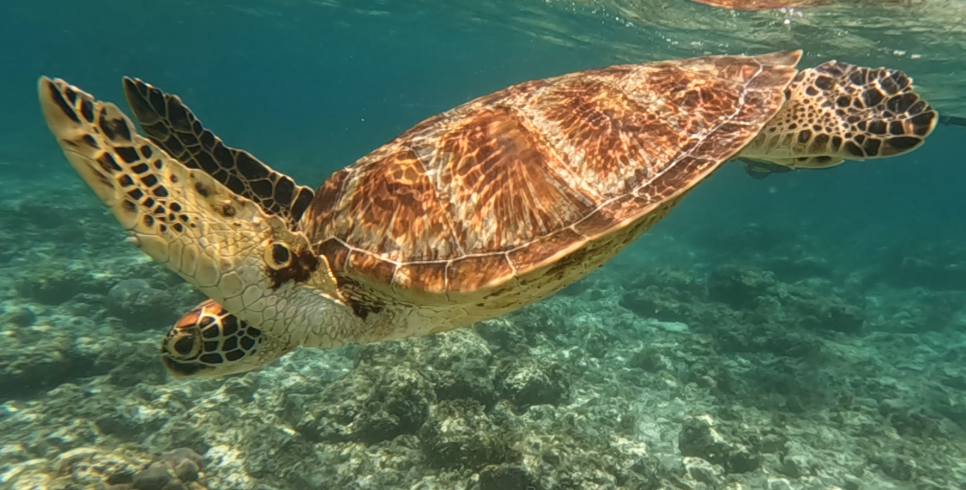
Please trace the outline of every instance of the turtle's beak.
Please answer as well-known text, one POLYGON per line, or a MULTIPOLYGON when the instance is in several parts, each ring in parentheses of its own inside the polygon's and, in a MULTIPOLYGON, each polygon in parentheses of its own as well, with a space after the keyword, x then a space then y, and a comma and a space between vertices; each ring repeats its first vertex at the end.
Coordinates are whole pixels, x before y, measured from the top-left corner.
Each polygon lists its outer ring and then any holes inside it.
POLYGON ((162 355, 162 362, 167 371, 173 376, 177 378, 185 378, 203 376, 206 374, 202 371, 213 369, 198 362, 188 362, 186 363, 177 361, 166 355, 162 355))

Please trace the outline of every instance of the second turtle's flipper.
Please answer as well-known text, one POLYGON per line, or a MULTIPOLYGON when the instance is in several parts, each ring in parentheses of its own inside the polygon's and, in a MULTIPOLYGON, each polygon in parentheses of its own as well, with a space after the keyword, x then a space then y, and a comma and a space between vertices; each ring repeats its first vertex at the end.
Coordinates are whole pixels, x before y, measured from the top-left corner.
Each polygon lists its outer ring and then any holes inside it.
POLYGON ((954 116, 941 116, 939 122, 945 125, 958 126, 966 127, 966 118, 962 117, 954 116))
POLYGON ((745 158, 741 158, 736 161, 741 164, 746 174, 755 179, 763 179, 775 173, 786 173, 791 171, 794 169, 788 167, 772 163, 753 160, 745 158))

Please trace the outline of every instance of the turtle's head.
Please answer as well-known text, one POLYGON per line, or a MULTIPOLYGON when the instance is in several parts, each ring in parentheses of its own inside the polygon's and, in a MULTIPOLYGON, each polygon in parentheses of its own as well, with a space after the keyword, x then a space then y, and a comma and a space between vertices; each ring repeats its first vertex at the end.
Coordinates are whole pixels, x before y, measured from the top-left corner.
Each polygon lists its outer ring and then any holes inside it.
POLYGON ((128 232, 129 240, 155 260, 175 272, 218 304, 202 304, 169 333, 163 348, 166 366, 177 375, 217 375, 243 371, 269 363, 297 345, 329 347, 357 339, 363 324, 343 302, 325 257, 316 254, 309 239, 276 213, 281 203, 291 202, 291 189, 274 191, 268 177, 251 179, 247 184, 223 170, 207 172, 199 161, 227 167, 231 152, 203 138, 194 139, 195 144, 180 155, 185 161, 174 158, 152 141, 138 135, 131 121, 114 105, 93 100, 91 96, 61 80, 40 79, 40 103, 49 126, 72 166, 128 232), (247 339, 262 339, 253 352, 228 348, 247 339), (213 163, 196 156, 201 145, 208 145, 213 163), (267 198, 245 187, 271 190, 267 198), (244 323, 244 336, 226 334, 234 326, 237 334, 244 323), (257 338, 247 332, 261 332, 257 338))
POLYGON ((184 315, 163 338, 161 345, 161 357, 164 368, 176 378, 214 377, 243 372, 259 368, 272 362, 291 350, 292 346, 279 341, 228 312, 213 300, 206 300, 184 315))

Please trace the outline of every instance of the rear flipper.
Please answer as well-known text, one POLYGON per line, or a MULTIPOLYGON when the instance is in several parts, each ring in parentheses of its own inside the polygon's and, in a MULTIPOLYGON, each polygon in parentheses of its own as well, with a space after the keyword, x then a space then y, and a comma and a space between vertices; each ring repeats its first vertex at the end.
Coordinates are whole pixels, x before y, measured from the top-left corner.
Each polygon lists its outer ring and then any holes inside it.
POLYGON ((794 168, 816 168, 836 165, 845 159, 858 160, 896 156, 917 149, 932 131, 938 119, 937 113, 914 92, 911 79, 901 72, 882 68, 872 69, 832 61, 799 73, 787 91, 788 100, 782 109, 741 153, 741 157, 763 160, 794 168))

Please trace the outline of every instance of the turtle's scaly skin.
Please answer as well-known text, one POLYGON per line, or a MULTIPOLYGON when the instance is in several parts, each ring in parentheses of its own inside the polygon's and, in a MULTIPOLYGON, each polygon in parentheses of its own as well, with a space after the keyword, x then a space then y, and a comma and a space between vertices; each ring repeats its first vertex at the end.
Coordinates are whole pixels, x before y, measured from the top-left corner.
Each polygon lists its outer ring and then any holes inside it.
POLYGON ((937 115, 912 92, 911 82, 901 73, 831 62, 798 73, 799 51, 756 56, 717 56, 606 68, 522 83, 480 98, 428 119, 328 179, 302 214, 293 195, 278 196, 278 185, 263 187, 245 179, 283 179, 251 156, 227 149, 176 100, 139 81, 125 81, 128 96, 153 142, 140 137, 114 105, 99 102, 61 81, 40 81, 41 101, 50 126, 72 164, 111 209, 145 252, 169 266, 271 342, 235 361, 226 358, 226 340, 205 342, 201 315, 180 323, 168 336, 163 351, 169 370, 180 375, 215 375, 252 369, 298 345, 317 347, 413 336, 452 329, 508 312, 549 295, 600 266, 664 216, 697 184, 736 155, 786 166, 829 166, 847 159, 879 158, 914 150, 931 131, 937 115), (187 350, 186 338, 204 345, 187 350))

